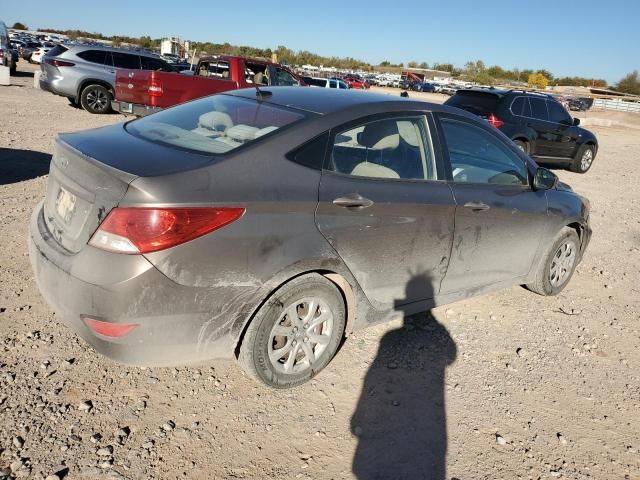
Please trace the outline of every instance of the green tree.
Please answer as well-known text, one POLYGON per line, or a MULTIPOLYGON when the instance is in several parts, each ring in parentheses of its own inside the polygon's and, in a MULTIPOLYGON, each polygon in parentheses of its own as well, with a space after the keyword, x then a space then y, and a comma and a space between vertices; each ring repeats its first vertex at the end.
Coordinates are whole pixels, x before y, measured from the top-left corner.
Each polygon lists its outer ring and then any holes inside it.
POLYGON ((429 67, 428 63, 423 61, 419 64, 419 68, 426 69, 430 68, 429 67))
POLYGON ((417 68, 418 66, 418 62, 416 61, 411 61, 406 65, 410 68, 417 68))
POLYGON ((640 82, 639 75, 637 69, 627 75, 618 82, 615 88, 621 92, 633 94, 640 95, 640 82))
POLYGON ((18 30, 28 30, 28 27, 23 23, 19 22, 15 22, 11 28, 18 30))

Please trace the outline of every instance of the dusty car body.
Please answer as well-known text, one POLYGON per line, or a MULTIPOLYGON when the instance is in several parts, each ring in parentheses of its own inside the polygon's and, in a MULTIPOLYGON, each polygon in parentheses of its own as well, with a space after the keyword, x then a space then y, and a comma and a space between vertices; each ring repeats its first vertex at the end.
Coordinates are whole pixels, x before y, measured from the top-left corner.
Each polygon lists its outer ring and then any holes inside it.
POLYGON ((272 386, 293 386, 311 377, 331 359, 344 334, 373 324, 507 286, 536 283, 559 233, 567 230, 573 251, 551 262, 545 277, 553 283, 552 269, 564 275, 557 288, 564 288, 589 241, 588 202, 558 182, 552 173, 540 168, 498 131, 462 110, 390 96, 321 89, 274 87, 265 92, 247 89, 200 99, 129 123, 58 136, 45 200, 33 211, 29 247, 34 274, 43 296, 66 322, 99 352, 124 363, 143 365, 177 365, 240 355, 256 378, 272 386), (190 214, 204 208, 229 215, 230 221, 204 234, 164 247, 162 243, 136 243, 136 220, 126 216, 150 211, 180 217, 183 208, 190 214), (471 133, 481 137, 516 164, 519 173, 491 172, 493 182, 480 182, 479 166, 462 166, 453 145, 471 133), (286 320, 271 327, 270 372, 256 374, 268 354, 258 348, 265 309, 286 320), (314 358, 327 357, 325 364, 294 368, 304 352, 314 358), (286 314, 278 311, 297 290, 306 291, 286 314), (298 350, 310 337, 323 346, 318 351, 298 350), (330 327, 311 330, 327 315, 333 319, 330 327), (249 336, 259 350, 242 353, 249 336), (324 291, 316 301, 310 285, 324 291), (311 333, 301 336, 296 326, 311 333))

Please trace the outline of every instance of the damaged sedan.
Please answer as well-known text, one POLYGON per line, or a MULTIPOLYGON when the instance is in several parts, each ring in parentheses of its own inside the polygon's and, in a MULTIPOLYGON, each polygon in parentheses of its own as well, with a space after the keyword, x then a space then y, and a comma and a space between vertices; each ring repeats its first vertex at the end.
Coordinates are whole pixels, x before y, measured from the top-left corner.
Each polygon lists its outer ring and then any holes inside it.
POLYGON ((233 356, 254 379, 275 388, 295 387, 311 378, 329 364, 346 336, 357 329, 507 286, 522 285, 541 295, 556 295, 567 285, 590 240, 589 204, 548 170, 541 168, 499 131, 474 116, 456 108, 371 93, 273 86, 269 91, 248 89, 203 98, 127 123, 58 136, 45 198, 32 214, 28 249, 39 290, 58 315, 99 352, 122 363, 151 366, 184 365, 233 356))

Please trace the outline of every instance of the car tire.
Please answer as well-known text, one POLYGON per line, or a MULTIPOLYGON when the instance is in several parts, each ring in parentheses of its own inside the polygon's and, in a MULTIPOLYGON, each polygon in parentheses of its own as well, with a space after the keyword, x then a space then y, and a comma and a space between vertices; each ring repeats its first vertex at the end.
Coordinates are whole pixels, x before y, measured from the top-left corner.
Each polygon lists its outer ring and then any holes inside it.
POLYGON ((319 274, 308 274, 294 279, 276 291, 259 310, 247 328, 239 350, 238 361, 243 368, 252 378, 270 387, 281 389, 295 387, 308 381, 324 368, 331 360, 337 351, 343 338, 346 320, 346 311, 343 296, 336 285, 319 274))
POLYGON ((537 270, 535 280, 531 283, 529 283, 525 286, 530 290, 544 296, 551 296, 556 295, 564 289, 570 280, 579 262, 580 250, 580 240, 575 230, 569 227, 564 227, 554 239, 550 248, 545 253, 537 270))
POLYGON ((527 141, 517 139, 512 142, 521 150, 528 155, 529 155, 530 151, 530 145, 527 141))
POLYGON ((10 67, 10 75, 16 76, 15 75, 17 71, 17 67, 15 65, 12 67, 10 67))
POLYGON ((571 171, 582 174, 587 172, 591 167, 595 158, 596 153, 595 149, 593 145, 582 145, 572 163, 570 167, 571 171))
POLYGON ((85 87, 82 91, 80 98, 80 103, 83 108, 90 113, 95 114, 105 114, 111 112, 111 102, 113 97, 110 91, 102 85, 92 84, 85 87))

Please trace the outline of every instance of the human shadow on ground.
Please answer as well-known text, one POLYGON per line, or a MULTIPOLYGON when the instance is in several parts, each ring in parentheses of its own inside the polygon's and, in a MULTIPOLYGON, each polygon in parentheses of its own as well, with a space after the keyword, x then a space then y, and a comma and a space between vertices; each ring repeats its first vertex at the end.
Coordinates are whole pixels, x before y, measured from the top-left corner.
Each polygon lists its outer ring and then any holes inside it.
POLYGON ((48 174, 51 157, 51 155, 47 153, 29 150, 0 148, 0 185, 9 184, 27 180, 48 174))
MULTIPOLYGON (((405 317, 402 327, 388 332, 382 339, 375 359, 367 372, 359 401, 351 422, 352 433, 359 439, 352 466, 354 475, 361 480, 415 480, 420 479, 445 480, 446 470, 447 435, 445 401, 445 370, 456 358, 456 346, 448 331, 429 312, 405 317)), ((430 278, 424 274, 413 277, 406 288, 406 298, 432 298, 434 290, 430 278), (420 297, 416 292, 423 292, 420 297)), ((396 300, 396 310, 407 312, 401 300, 396 300)))

